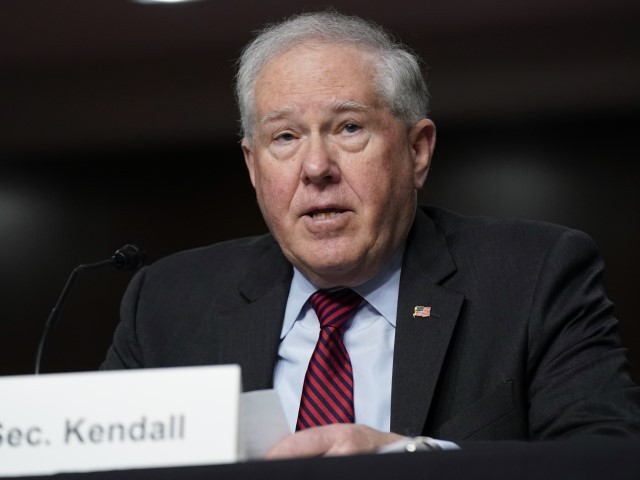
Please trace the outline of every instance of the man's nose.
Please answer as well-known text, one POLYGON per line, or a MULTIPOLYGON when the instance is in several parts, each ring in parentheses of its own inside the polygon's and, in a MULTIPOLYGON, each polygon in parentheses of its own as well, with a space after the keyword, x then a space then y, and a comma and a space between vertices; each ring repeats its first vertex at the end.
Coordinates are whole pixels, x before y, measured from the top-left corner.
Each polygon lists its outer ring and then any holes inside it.
POLYGON ((301 181, 306 184, 312 183, 319 185, 323 184, 336 183, 340 181, 340 171, 338 163, 337 152, 321 137, 311 136, 308 141, 306 149, 302 152, 303 156, 301 174, 301 181))

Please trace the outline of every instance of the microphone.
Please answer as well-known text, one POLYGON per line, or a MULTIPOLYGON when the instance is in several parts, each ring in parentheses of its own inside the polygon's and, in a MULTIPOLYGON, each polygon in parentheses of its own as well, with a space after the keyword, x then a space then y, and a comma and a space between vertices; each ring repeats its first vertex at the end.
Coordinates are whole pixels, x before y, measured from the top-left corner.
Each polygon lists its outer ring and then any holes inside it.
POLYGON ((109 260, 112 261, 115 268, 126 270, 136 270, 143 265, 145 258, 145 252, 141 250, 138 246, 128 244, 117 250, 109 260))
POLYGON ((83 270, 94 269, 109 266, 124 270, 135 270, 143 265, 146 256, 145 252, 135 245, 127 244, 117 250, 110 258, 96 262, 87 264, 82 264, 75 267, 68 278, 66 283, 44 326, 41 336, 36 356, 35 371, 36 376, 40 373, 49 334, 52 330, 58 318, 64 304, 75 282, 78 273, 83 270))

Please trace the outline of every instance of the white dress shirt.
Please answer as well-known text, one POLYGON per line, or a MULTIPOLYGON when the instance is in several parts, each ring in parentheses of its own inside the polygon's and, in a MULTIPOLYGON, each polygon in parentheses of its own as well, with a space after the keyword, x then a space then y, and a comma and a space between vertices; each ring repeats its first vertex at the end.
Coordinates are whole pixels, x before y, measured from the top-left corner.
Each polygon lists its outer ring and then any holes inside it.
MULTIPOLYGON (((399 249, 391 260, 374 278, 353 289, 365 299, 348 324, 343 339, 351 360, 353 370, 355 422, 367 425, 382 431, 390 431, 391 384, 393 361, 393 352, 401 265, 403 249, 399 249)), ((304 377, 319 335, 319 320, 307 300, 317 289, 295 268, 285 313, 277 362, 274 374, 274 386, 281 399, 289 425, 295 430, 304 377)))

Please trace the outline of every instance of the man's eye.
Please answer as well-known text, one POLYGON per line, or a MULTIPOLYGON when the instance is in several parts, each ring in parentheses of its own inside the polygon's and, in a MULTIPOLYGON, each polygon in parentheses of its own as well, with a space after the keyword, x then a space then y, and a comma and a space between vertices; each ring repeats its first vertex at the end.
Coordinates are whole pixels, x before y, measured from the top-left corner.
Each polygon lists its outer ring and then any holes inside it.
POLYGON ((352 123, 349 123, 344 125, 343 130, 347 133, 354 133, 360 130, 360 126, 356 124, 352 123))
POLYGON ((287 142, 294 140, 295 136, 291 133, 286 132, 278 135, 275 138, 276 141, 287 142))

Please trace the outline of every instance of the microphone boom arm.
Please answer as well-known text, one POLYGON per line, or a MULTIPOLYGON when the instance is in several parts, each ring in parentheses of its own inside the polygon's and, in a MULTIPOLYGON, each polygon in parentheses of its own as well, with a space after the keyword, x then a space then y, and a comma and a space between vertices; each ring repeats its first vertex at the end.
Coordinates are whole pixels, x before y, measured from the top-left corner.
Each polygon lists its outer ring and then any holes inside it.
POLYGON ((38 347, 36 357, 34 374, 38 375, 40 373, 46 348, 47 340, 57 321, 60 313, 75 282, 77 276, 80 271, 99 268, 112 265, 120 269, 137 269, 144 263, 144 253, 136 245, 126 245, 117 250, 111 258, 92 263, 78 265, 73 270, 69 276, 63 289, 44 326, 38 347))

